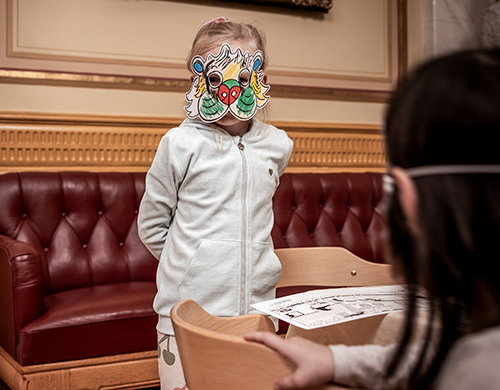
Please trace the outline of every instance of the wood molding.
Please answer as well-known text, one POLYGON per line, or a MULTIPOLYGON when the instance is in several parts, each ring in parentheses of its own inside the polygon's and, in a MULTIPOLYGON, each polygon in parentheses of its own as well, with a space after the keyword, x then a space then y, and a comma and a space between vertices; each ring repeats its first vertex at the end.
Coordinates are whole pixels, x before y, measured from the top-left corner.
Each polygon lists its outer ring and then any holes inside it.
POLYGON ((22 366, 9 355, 4 349, 0 347, 0 379, 13 390, 45 389, 60 390, 80 389, 97 390, 139 389, 159 385, 158 368, 158 354, 156 350, 126 354, 42 364, 27 366, 22 366))
MULTIPOLYGON (((0 172, 35 170, 145 171, 149 168, 161 137, 171 128, 180 125, 182 118, 134 117, 95 115, 20 113, 13 112, 0 112, 0 172)), ((362 124, 345 124, 279 121, 271 123, 286 131, 294 143, 294 149, 287 170, 291 172, 323 171, 327 172, 344 171, 384 171, 386 158, 381 130, 378 126, 362 124)))
MULTIPOLYGON (((110 76, 94 74, 79 74, 64 72, 51 72, 9 69, 0 69, 0 83, 76 87, 112 89, 139 90, 184 93, 191 87, 191 81, 185 80, 120 76, 110 76)), ((270 97, 293 99, 337 101, 381 103, 387 103, 392 93, 388 91, 381 91, 365 89, 328 88, 314 87, 292 86, 273 84, 270 91, 270 97)))

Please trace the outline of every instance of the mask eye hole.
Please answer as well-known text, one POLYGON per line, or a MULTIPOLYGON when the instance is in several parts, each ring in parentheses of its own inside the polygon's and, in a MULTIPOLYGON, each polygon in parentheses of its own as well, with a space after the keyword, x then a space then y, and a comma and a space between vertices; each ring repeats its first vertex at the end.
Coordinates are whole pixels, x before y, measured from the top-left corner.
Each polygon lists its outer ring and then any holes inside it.
POLYGON ((245 86, 248 85, 250 78, 250 72, 247 70, 249 69, 244 69, 239 73, 238 77, 238 81, 241 85, 245 86))
POLYGON ((219 87, 222 82, 222 76, 219 72, 215 71, 207 75, 208 84, 213 88, 215 88, 219 87))

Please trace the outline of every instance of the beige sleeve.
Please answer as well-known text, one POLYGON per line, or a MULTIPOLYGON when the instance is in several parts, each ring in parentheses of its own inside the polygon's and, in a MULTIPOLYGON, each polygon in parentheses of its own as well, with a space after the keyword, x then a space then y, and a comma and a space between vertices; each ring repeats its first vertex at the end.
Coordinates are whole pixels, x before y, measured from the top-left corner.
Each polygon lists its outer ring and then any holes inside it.
POLYGON ((385 346, 377 345, 350 346, 342 345, 331 345, 330 349, 333 355, 335 367, 335 382, 343 385, 347 385, 352 387, 378 389, 404 389, 407 387, 406 383, 412 371, 414 364, 418 358, 420 353, 421 343, 411 345, 405 358, 393 376, 386 380, 385 375, 386 369, 390 363, 393 355, 396 351, 397 345, 393 344, 385 346))

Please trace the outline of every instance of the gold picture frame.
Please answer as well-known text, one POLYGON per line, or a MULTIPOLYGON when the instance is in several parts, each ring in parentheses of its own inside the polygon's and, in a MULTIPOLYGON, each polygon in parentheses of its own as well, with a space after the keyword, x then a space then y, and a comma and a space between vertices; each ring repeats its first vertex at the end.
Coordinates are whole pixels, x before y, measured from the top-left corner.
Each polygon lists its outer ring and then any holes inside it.
POLYGON ((272 6, 288 8, 297 9, 316 12, 320 12, 327 13, 332 8, 333 4, 333 0, 273 0, 269 1, 261 0, 223 0, 232 2, 253 4, 267 6, 272 6))

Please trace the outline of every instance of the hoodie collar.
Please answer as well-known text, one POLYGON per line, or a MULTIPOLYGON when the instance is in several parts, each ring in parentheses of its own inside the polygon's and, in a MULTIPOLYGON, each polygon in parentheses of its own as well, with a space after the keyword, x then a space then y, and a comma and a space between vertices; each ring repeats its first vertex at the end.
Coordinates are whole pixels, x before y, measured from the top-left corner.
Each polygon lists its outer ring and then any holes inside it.
MULTIPOLYGON (((267 130, 267 126, 255 117, 251 119, 251 124, 248 132, 244 134, 241 138, 246 142, 253 142, 257 141, 261 139, 266 136, 267 130)), ((182 122, 181 126, 184 125, 193 126, 200 130, 208 131, 213 132, 213 128, 217 129, 221 133, 225 136, 230 137, 239 137, 237 136, 233 136, 223 129, 214 123, 211 124, 205 123, 198 119, 193 119, 187 118, 182 122)))

